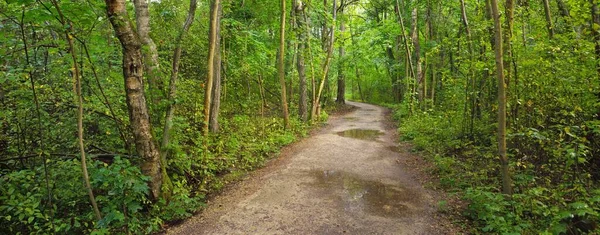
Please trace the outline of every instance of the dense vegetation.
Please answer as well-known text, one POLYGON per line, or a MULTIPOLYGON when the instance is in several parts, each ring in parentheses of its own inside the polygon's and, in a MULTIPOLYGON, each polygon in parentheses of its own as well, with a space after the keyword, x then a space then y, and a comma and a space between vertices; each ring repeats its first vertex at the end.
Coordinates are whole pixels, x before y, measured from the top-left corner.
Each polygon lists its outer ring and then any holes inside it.
MULTIPOLYGON (((474 224, 465 226, 475 233, 485 232, 503 234, 565 234, 598 233, 600 220, 600 189, 598 185, 600 165, 600 108, 599 101, 600 78, 598 62, 600 56, 598 31, 600 27, 596 1, 559 0, 555 1, 462 1, 371 1, 372 11, 362 27, 365 35, 370 34, 371 43, 383 45, 373 60, 380 63, 379 78, 363 76, 363 94, 352 93, 371 102, 390 103, 395 109, 403 139, 413 141, 417 150, 425 151, 437 168, 432 172, 439 175, 441 185, 463 198, 468 204, 463 212, 474 224), (506 168, 503 167, 499 123, 506 123, 506 168), (504 91, 498 89, 498 63, 502 64, 504 91), (498 25, 494 23, 494 5, 499 11, 498 25), (392 87, 382 81, 383 76, 392 80, 392 87), (503 100, 500 92, 507 94, 503 100), (506 119, 499 118, 503 112, 506 119)), ((359 45, 355 51, 360 54, 364 47, 359 45)))
POLYGON ((177 0, 145 1, 8 0, 0 2, 0 189, 0 233, 149 233, 158 231, 167 221, 182 220, 201 207, 204 196, 262 164, 285 144, 291 143, 328 115, 319 109, 335 100, 342 104, 346 98, 393 106, 403 139, 411 140, 434 163, 442 185, 468 202, 463 214, 470 219, 470 232, 544 234, 598 233, 600 218, 600 92, 600 14, 597 0, 507 0, 447 1, 385 0, 181 1, 177 0))

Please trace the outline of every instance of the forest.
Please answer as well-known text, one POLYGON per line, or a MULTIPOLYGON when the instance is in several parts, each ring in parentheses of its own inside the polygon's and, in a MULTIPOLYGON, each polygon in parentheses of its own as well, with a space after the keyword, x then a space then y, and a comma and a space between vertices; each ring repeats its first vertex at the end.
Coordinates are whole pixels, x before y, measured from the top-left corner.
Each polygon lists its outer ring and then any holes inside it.
POLYGON ((167 224, 181 221, 202 210, 207 198, 278 156, 280 148, 310 135, 310 131, 322 127, 331 113, 343 108, 346 100, 377 104, 391 108, 402 141, 406 141, 433 166, 427 172, 436 178, 435 187, 460 200, 438 201, 439 213, 458 210, 453 222, 467 233, 512 234, 600 234, 600 1, 594 0, 254 0, 132 0, 2 0, 0 6, 0 234, 150 234, 162 231, 167 224))

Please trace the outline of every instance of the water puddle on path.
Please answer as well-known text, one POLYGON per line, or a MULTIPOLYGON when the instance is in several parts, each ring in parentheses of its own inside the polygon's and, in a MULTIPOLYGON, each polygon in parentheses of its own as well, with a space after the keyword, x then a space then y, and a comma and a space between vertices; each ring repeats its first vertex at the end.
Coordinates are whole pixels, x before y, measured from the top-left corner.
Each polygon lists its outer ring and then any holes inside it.
POLYGON ((383 134, 383 133, 377 130, 361 129, 351 129, 346 131, 336 132, 339 136, 351 138, 365 140, 369 140, 373 141, 377 140, 378 137, 383 134))
POLYGON ((317 170, 310 173, 315 177, 315 185, 320 189, 324 190, 324 194, 331 196, 336 201, 340 202, 344 211, 351 212, 365 212, 372 215, 384 217, 402 217, 411 215, 414 207, 410 206, 416 201, 420 200, 420 194, 400 186, 387 185, 380 182, 361 179, 356 176, 344 172, 336 171, 329 171, 317 170))

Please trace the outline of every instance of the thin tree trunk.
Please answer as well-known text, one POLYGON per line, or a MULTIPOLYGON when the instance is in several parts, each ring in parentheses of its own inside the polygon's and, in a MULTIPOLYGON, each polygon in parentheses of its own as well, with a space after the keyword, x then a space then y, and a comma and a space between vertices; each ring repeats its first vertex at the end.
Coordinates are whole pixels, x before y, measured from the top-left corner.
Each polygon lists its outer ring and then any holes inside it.
MULTIPOLYGON (((405 52, 407 57, 406 62, 407 66, 407 84, 408 82, 408 77, 410 76, 415 77, 414 67, 412 61, 408 37, 406 34, 405 26, 402 15, 400 10, 401 8, 400 7, 399 0, 396 0, 395 10, 397 17, 398 22, 401 27, 401 34, 404 41, 405 52)), ((408 89, 408 84, 406 88, 408 89)))
POLYGON ((264 87, 262 79, 262 74, 260 74, 258 75, 259 89, 261 100, 260 114, 263 119, 265 114, 264 110, 266 105, 266 101, 264 87))
POLYGON ((281 87, 281 100, 282 108, 284 123, 284 128, 289 128, 289 118, 287 98, 286 93, 285 70, 285 35, 286 13, 286 0, 281 0, 281 7, 280 30, 280 39, 279 52, 278 71, 279 79, 281 87))
POLYGON ((515 9, 514 0, 506 0, 505 4, 506 24, 506 30, 504 34, 503 43, 504 53, 503 51, 504 59, 503 63, 505 71, 505 80, 507 88, 509 88, 511 83, 512 75, 512 68, 510 65, 513 58, 512 49, 512 45, 511 43, 513 35, 514 29, 513 31, 514 19, 514 11, 515 9))
POLYGON ((67 22, 57 1, 56 0, 52 0, 52 4, 53 4, 58 13, 60 22, 64 29, 65 40, 67 41, 69 53, 71 54, 73 72, 71 73, 73 81, 73 91, 75 95, 75 99, 77 104, 77 124, 78 142, 80 153, 80 157, 83 181, 84 180, 88 196, 94 212, 95 217, 98 221, 102 219, 102 216, 100 212, 91 186, 87 166, 83 130, 83 98, 82 94, 80 72, 74 44, 72 32, 73 25, 67 22))
POLYGON ((209 124, 209 128, 212 133, 219 133, 219 124, 218 119, 220 111, 221 97, 222 82, 221 73, 221 55, 220 51, 221 33, 222 4, 220 1, 216 10, 218 11, 216 15, 216 28, 214 29, 216 34, 215 42, 215 50, 214 67, 212 100, 211 107, 209 124))
POLYGON ((120 40, 123 50, 123 62, 122 67, 123 71, 126 96, 126 101, 128 108, 130 123, 135 142, 137 152, 142 160, 142 164, 141 168, 143 173, 150 177, 149 184, 151 200, 156 200, 159 198, 162 184, 162 179, 160 159, 160 155, 154 137, 153 137, 143 84, 143 77, 144 69, 143 58, 141 49, 142 45, 129 20, 125 0, 105 0, 107 7, 107 14, 119 40, 120 40))
POLYGON ((494 20, 495 36, 495 52, 496 70, 498 82, 498 152, 501 164, 502 186, 502 192, 508 195, 512 194, 512 184, 509 169, 506 145, 506 95, 505 91, 506 85, 504 75, 503 50, 502 26, 500 20, 497 0, 491 0, 492 15, 494 20))
MULTIPOLYGON (((345 104, 345 95, 346 89, 344 71, 344 63, 345 49, 343 44, 344 40, 341 40, 340 43, 339 49, 338 70, 337 89, 337 93, 336 102, 339 104, 345 104)), ((345 25, 343 21, 342 21, 339 26, 340 30, 340 34, 343 34, 345 31, 345 25)), ((343 14, 343 8, 340 9, 340 14, 343 14)))
POLYGON ((554 33, 554 28, 552 20, 551 12, 549 2, 549 0, 542 0, 544 7, 545 14, 547 27, 548 32, 550 40, 551 39, 553 39, 555 32, 554 33))
MULTIPOLYGON (((43 162, 44 174, 48 205, 51 208, 49 212, 51 219, 51 228, 54 229, 55 228, 54 221, 54 216, 55 212, 52 192, 50 186, 49 179, 48 166, 47 155, 43 153, 46 149, 45 150, 44 134, 45 132, 42 123, 41 108, 38 95, 36 89, 35 76, 35 69, 33 69, 28 71, 29 83, 32 92, 33 100, 35 107, 35 113, 37 121, 37 126, 39 142, 38 141, 40 153, 39 154, 42 158, 43 162)), ((30 58, 28 45, 27 38, 25 34, 25 9, 23 9, 21 14, 21 18, 19 23, 18 23, 23 44, 23 48, 25 55, 26 68, 34 67, 33 63, 30 58)), ((27 144, 26 138, 24 135, 23 138, 22 143, 27 144)), ((31 143, 35 143, 33 138, 31 138, 31 143)), ((26 131, 21 129, 24 134, 26 131)), ((27 120, 25 120, 25 124, 27 124, 27 120)), ((25 149, 24 145, 22 149, 25 149)))
POLYGON ((313 120, 317 120, 320 114, 320 108, 319 110, 321 94, 327 79, 327 75, 329 70, 331 58, 332 58, 333 49, 335 37, 335 31, 334 33, 336 22, 336 0, 333 0, 332 20, 332 24, 330 30, 329 47, 328 45, 326 59, 323 65, 323 72, 322 77, 317 94, 313 102, 311 116, 313 120))
POLYGON ((204 116, 204 127, 203 129, 204 135, 208 135, 209 132, 210 114, 212 102, 212 95, 215 72, 215 61, 217 46, 216 48, 217 40, 218 15, 219 11, 217 9, 220 4, 220 0, 212 0, 211 9, 209 36, 209 49, 207 66, 208 66, 207 74, 207 78, 205 86, 205 93, 204 116))
POLYGON ((161 145, 161 170, 164 183, 163 198, 167 199, 171 196, 172 185, 166 170, 168 150, 170 143, 170 134, 173 123, 173 119, 175 110, 176 88, 177 79, 178 79, 179 66, 182 48, 182 42, 190 27, 194 20, 195 12, 197 8, 197 0, 190 0, 190 5, 187 17, 185 22, 175 41, 176 47, 173 53, 172 69, 169 84, 168 102, 166 111, 165 120, 161 145))

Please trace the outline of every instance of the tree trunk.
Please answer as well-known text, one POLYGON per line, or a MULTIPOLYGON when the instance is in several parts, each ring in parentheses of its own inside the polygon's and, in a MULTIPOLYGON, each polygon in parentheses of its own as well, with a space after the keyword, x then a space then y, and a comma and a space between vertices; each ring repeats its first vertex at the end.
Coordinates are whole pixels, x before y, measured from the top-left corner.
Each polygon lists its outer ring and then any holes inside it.
POLYGON ((153 104, 158 104, 163 96, 164 88, 163 82, 160 76, 158 51, 156 46, 149 34, 150 30, 150 19, 147 0, 134 0, 137 33, 142 44, 142 52, 144 59, 144 64, 150 92, 150 98, 153 104))
POLYGON ((497 0, 491 0, 492 15, 494 20, 495 36, 495 53, 496 69, 498 84, 498 152, 501 164, 502 186, 502 192, 508 195, 512 194, 512 184, 509 169, 506 145, 506 95, 505 90, 506 86, 504 74, 503 51, 502 25, 501 24, 497 0))
POLYGON ((163 192, 163 198, 169 199, 172 189, 172 185, 166 170, 167 162, 167 158, 170 140, 170 132, 172 127, 175 108, 176 92, 176 83, 178 78, 179 66, 182 48, 182 41, 194 20, 195 13, 197 6, 197 0, 191 0, 186 20, 175 42, 176 46, 173 54, 172 69, 169 83, 168 102, 166 111, 165 120, 161 145, 161 170, 165 186, 163 192))
POLYGON ((507 88, 510 87, 510 83, 512 78, 512 70, 510 65, 513 58, 512 51, 512 45, 511 43, 513 35, 514 15, 515 6, 514 4, 514 0, 506 0, 505 4, 506 24, 506 31, 504 34, 503 43, 504 53, 503 51, 504 59, 503 64, 505 65, 504 68, 506 72, 505 75, 505 81, 507 88))
POLYGON ((217 52, 215 52, 219 49, 217 46, 217 39, 218 15, 219 14, 218 7, 220 4, 220 0, 213 0, 211 6, 210 26, 209 33, 209 45, 208 60, 207 64, 208 68, 207 73, 207 78, 205 86, 205 93, 204 116, 204 127, 203 129, 204 135, 208 135, 209 129, 210 118, 211 114, 210 114, 212 102, 212 97, 213 85, 215 77, 215 59, 217 52))
POLYGON ((307 33, 305 24, 306 24, 304 13, 305 7, 304 3, 300 0, 293 0, 296 1, 294 12, 295 10, 296 22, 296 28, 298 41, 297 60, 297 68, 299 79, 299 101, 298 108, 299 116, 302 121, 306 122, 308 117, 307 112, 308 103, 307 92, 307 87, 306 68, 305 64, 304 55, 306 52, 307 37, 307 33))
MULTIPOLYGON (((339 50, 338 69, 337 90, 337 95, 336 102, 339 104, 345 104, 345 95, 346 89, 344 71, 344 63, 345 49, 343 44, 345 40, 341 40, 340 43, 339 50)), ((343 21, 342 21, 339 26, 340 30, 340 34, 343 34, 345 31, 345 25, 343 21)), ((340 14, 343 14, 343 8, 340 8, 340 14)))
POLYGON ((130 123, 138 155, 141 157, 142 161, 141 169, 144 174, 150 177, 149 183, 151 200, 155 200, 159 199, 162 182, 160 155, 153 135, 144 91, 143 80, 144 65, 141 47, 143 47, 131 24, 127 13, 125 0, 105 0, 107 7, 108 16, 118 38, 121 43, 123 51, 123 62, 122 66, 125 83, 126 101, 128 108, 130 123))
POLYGON ((56 0, 52 0, 52 3, 58 13, 60 21, 64 29, 65 40, 68 42, 68 50, 71 55, 73 72, 71 73, 73 81, 73 89, 77 106, 77 122, 78 144, 80 152, 80 156, 82 175, 86 188, 88 196, 94 212, 97 221, 101 220, 102 216, 100 212, 92 189, 88 172, 85 149, 84 140, 83 114, 84 110, 83 105, 83 97, 82 93, 80 71, 76 54, 76 50, 74 45, 72 32, 73 26, 71 23, 67 23, 60 7, 56 0))
MULTIPOLYGON (((595 47, 595 51, 596 67, 599 80, 600 78, 600 33, 598 29, 598 26, 600 26, 600 21, 599 8, 597 3, 595 3, 595 0, 590 0, 591 6, 591 16, 592 14, 591 30, 595 47)), ((600 120, 600 107, 599 109, 596 116, 597 120, 600 120)), ((599 103, 600 101, 600 92, 597 92, 596 94, 598 98, 599 103)))
POLYGON ((421 57, 418 27, 418 6, 414 6, 412 13, 412 17, 411 38, 413 43, 414 51, 414 62, 416 65, 416 69, 415 80, 417 84, 417 96, 420 103, 423 101, 424 90, 423 81, 421 57))
POLYGON ((337 14, 336 13, 336 0, 333 0, 332 20, 332 24, 330 30, 330 35, 329 42, 327 50, 327 55, 325 61, 323 65, 323 70, 322 79, 319 86, 316 97, 313 101, 311 116, 313 120, 317 120, 320 114, 320 110, 319 109, 321 94, 323 90, 326 81, 330 63, 332 57, 333 49, 335 38, 335 34, 334 29, 335 31, 336 18, 337 14))
POLYGON ((542 0, 544 6, 545 16, 546 18, 547 28, 550 40, 551 39, 553 39, 554 35, 554 28, 552 20, 551 11, 549 3, 549 0, 542 0))
MULTIPOLYGON (((404 41, 405 52, 406 56, 406 64, 409 66, 406 66, 407 73, 407 82, 408 84, 408 77, 411 76, 414 78, 415 74, 412 61, 408 37, 407 37, 404 23, 400 8, 399 0, 396 0, 395 10, 397 17, 398 22, 401 27, 401 34, 404 41)), ((406 88, 407 90, 409 87, 407 84, 406 88)))
POLYGON ((284 126, 286 129, 289 128, 289 118, 287 98, 286 93, 285 70, 285 37, 286 12, 286 0, 281 0, 281 7, 280 30, 280 39, 278 65, 278 71, 279 79, 281 87, 281 97, 282 111, 284 122, 284 126))
POLYGON ((222 84, 221 71, 221 63, 222 65, 221 56, 220 46, 221 38, 221 29, 220 29, 222 14, 222 4, 220 0, 216 9, 218 13, 213 15, 216 16, 215 34, 216 34, 214 43, 215 43, 214 59, 213 70, 213 86, 212 99, 209 124, 209 128, 212 133, 219 133, 219 124, 218 119, 220 111, 221 95, 222 84))

